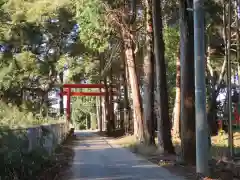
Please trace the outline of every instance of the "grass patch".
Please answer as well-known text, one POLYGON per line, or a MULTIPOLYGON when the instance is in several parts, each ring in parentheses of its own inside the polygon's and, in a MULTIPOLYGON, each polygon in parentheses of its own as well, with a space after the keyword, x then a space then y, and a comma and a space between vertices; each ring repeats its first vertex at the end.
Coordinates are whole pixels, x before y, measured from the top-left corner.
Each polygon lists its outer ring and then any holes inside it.
POLYGON ((134 146, 137 142, 134 136, 123 136, 121 137, 115 138, 110 140, 111 143, 117 145, 119 145, 123 147, 129 147, 134 146))
MULTIPOLYGON (((222 131, 220 132, 219 132, 217 136, 213 136, 211 139, 212 144, 211 151, 212 156, 217 159, 223 159, 228 156, 229 151, 228 146, 228 134, 222 131)), ((239 131, 235 131, 233 134, 233 138, 234 150, 236 154, 239 154, 240 152, 240 133, 239 131)))
MULTIPOLYGON (((122 146, 122 147, 129 148, 132 152, 140 155, 152 162, 158 165, 167 169, 174 174, 180 175, 185 177, 190 180, 196 179, 196 173, 195 175, 196 170, 194 166, 184 166, 179 164, 178 160, 181 150, 181 140, 178 138, 173 138, 172 140, 175 147, 176 156, 160 153, 156 146, 146 146, 142 144, 138 144, 134 136, 124 136, 119 138, 113 139, 110 140, 110 143, 122 146)), ((228 135, 224 133, 219 133, 219 135, 211 137, 212 144, 211 151, 212 157, 218 160, 222 159, 227 156, 228 150, 228 135)), ((233 171, 226 171, 225 167, 219 167, 224 165, 217 163, 220 161, 213 161, 211 167, 211 174, 213 178, 217 178, 221 177, 224 180, 228 180, 233 179, 233 177, 237 170, 235 167, 233 171)), ((239 153, 240 145, 240 133, 235 131, 234 136, 234 141, 235 148, 239 153)), ((227 166, 227 164, 223 166, 227 166)), ((157 143, 157 138, 156 141, 157 143)))
MULTIPOLYGON (((227 155, 228 151, 228 135, 225 133, 220 133, 216 136, 213 136, 211 139, 212 144, 211 151, 212 156, 216 158, 221 158, 227 155)), ((137 151, 138 148, 139 150, 140 151, 146 151, 142 149, 145 149, 149 147, 141 147, 144 145, 139 145, 136 140, 134 136, 121 136, 123 137, 115 138, 110 140, 112 144, 120 145, 120 146, 132 149, 133 151, 137 151)), ((236 153, 239 152, 240 152, 240 132, 234 132, 234 145, 236 153)), ((178 138, 173 138, 172 140, 175 147, 175 150, 177 154, 179 154, 181 150, 180 146, 181 144, 181 140, 178 138)), ((152 150, 146 150, 147 153, 149 151, 152 152, 152 150)), ((157 144, 157 140, 156 138, 156 142, 157 144)), ((152 147, 149 148, 152 149, 152 147)))

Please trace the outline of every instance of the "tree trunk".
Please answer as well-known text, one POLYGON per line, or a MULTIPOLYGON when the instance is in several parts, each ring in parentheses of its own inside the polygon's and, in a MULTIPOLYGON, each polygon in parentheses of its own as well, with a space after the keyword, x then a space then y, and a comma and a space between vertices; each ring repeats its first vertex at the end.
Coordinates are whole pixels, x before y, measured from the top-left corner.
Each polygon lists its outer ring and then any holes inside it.
POLYGON ((100 100, 99 102, 100 98, 99 97, 95 97, 96 105, 96 114, 97 124, 97 128, 100 132, 100 128, 101 124, 100 126, 101 122, 100 107, 100 100))
POLYGON ((96 130, 97 122, 96 121, 97 119, 95 118, 97 118, 95 113, 90 113, 90 120, 91 128, 89 129, 94 130, 96 130))
MULTIPOLYGON (((98 128, 101 133, 103 130, 103 123, 102 108, 102 97, 99 97, 99 101, 98 99, 99 103, 98 102, 99 107, 99 123, 98 128)), ((102 91, 101 87, 100 89, 99 89, 101 93, 102 91)))
POLYGON ((105 76, 104 80, 105 90, 105 112, 106 128, 107 134, 110 135, 112 131, 111 127, 110 114, 109 98, 109 88, 107 84, 107 79, 105 76))
POLYGON ((160 116, 158 120, 158 142, 159 148, 164 150, 166 152, 170 153, 174 153, 174 148, 171 139, 171 124, 169 116, 168 97, 166 73, 166 68, 164 54, 164 44, 162 30, 162 23, 161 2, 158 0, 153 0, 152 6, 153 16, 154 38, 154 49, 156 65, 156 76, 157 90, 159 98, 158 98, 160 105, 160 112, 159 114, 160 116))
POLYGON ((124 90, 124 78, 123 80, 124 72, 123 65, 121 65, 121 74, 119 75, 119 79, 118 94, 119 92, 118 101, 118 105, 119 109, 118 107, 119 113, 119 119, 120 123, 119 121, 120 129, 123 130, 125 133, 125 129, 124 125, 125 121, 124 117, 125 119, 124 114, 124 99, 122 99, 122 87, 124 90))
MULTIPOLYGON (((64 107, 63 96, 60 96, 60 100, 59 107, 60 105, 59 109, 60 113, 59 111, 61 117, 62 116, 64 115, 64 107)), ((63 80, 63 74, 64 76, 63 72, 60 72, 59 75, 61 87, 60 88, 60 93, 63 93, 63 89, 62 84, 64 83, 63 80)))
POLYGON ((214 70, 211 65, 211 51, 210 42, 210 38, 208 38, 207 47, 207 52, 206 56, 207 64, 208 80, 210 95, 207 110, 207 115, 208 123, 211 134, 212 135, 216 135, 218 130, 218 126, 216 117, 217 109, 217 100, 218 88, 216 91, 216 86, 218 87, 218 86, 216 74, 214 70))
POLYGON ((181 63, 181 118, 181 137, 182 157, 184 162, 190 164, 195 164, 196 160, 196 149, 195 126, 195 90, 194 83, 194 49, 193 51, 194 43, 193 17, 193 12, 187 10, 193 8, 193 0, 180 0, 180 31, 181 35, 180 37, 181 49, 180 51, 181 55, 180 59, 181 63))
POLYGON ((104 102, 105 108, 105 117, 106 123, 105 121, 106 125, 106 130, 109 135, 111 131, 111 127, 109 119, 109 113, 110 115, 109 106, 109 95, 107 81, 105 77, 104 81, 105 89, 105 94, 104 98, 105 97, 104 101, 105 103, 104 102))
MULTIPOLYGON (((105 114, 104 112, 105 117, 104 115, 105 122, 104 127, 105 125, 105 129, 107 133, 107 134, 111 134, 112 129, 111 128, 110 114, 109 103, 109 89, 107 81, 107 76, 105 76, 103 80, 104 86, 105 86, 104 89, 105 93, 104 100, 104 104, 105 114)), ((106 62, 104 60, 103 64, 104 66, 106 62)))
POLYGON ((115 125, 114 110, 113 95, 112 80, 113 82, 112 75, 112 68, 110 68, 109 77, 109 84, 108 89, 109 87, 108 91, 109 89, 108 93, 109 99, 109 123, 111 131, 114 131, 115 129, 115 125))
POLYGON ((142 142, 143 140, 143 119, 142 108, 140 92, 139 88, 139 84, 136 71, 135 57, 133 51, 133 43, 130 35, 124 29, 123 32, 123 36, 125 53, 126 59, 125 59, 128 70, 129 76, 130 77, 129 80, 131 88, 132 94, 133 105, 133 109, 135 116, 134 121, 136 125, 135 127, 134 125, 134 134, 136 138, 139 142, 142 142))
POLYGON ((219 75, 218 80, 216 80, 216 78, 210 63, 209 64, 210 58, 211 48, 209 44, 210 40, 210 37, 208 37, 209 40, 208 45, 207 64, 208 71, 211 77, 211 94, 210 101, 208 107, 207 116, 210 129, 211 133, 211 135, 216 135, 217 133, 218 127, 217 118, 216 120, 217 106, 217 98, 219 94, 224 76, 226 72, 227 60, 228 60, 227 53, 227 28, 226 5, 223 1, 222 7, 223 5, 223 18, 222 16, 223 22, 223 29, 222 34, 224 42, 224 50, 225 48, 224 56, 224 60, 223 64, 221 68, 221 71, 219 75))
POLYGON ((154 65, 153 48, 152 43, 153 45, 152 39, 153 41, 152 22, 152 9, 151 11, 152 5, 152 1, 150 0, 145 0, 145 4, 146 22, 146 50, 144 60, 144 76, 145 74, 144 83, 144 104, 143 102, 144 110, 144 126, 145 124, 144 131, 144 143, 148 145, 150 145, 155 144, 155 140, 154 121, 154 76, 154 65))
MULTIPOLYGON (((122 81, 124 92, 124 106, 123 104, 124 108, 124 126, 125 132, 127 135, 130 131, 131 127, 130 127, 131 125, 129 111, 129 105, 128 86, 127 77, 128 75, 127 70, 127 66, 126 64, 124 51, 122 51, 122 73, 121 75, 122 81)), ((124 49, 124 48, 125 47, 121 48, 124 49)))
POLYGON ((179 138, 180 136, 180 120, 181 104, 181 87, 180 89, 181 81, 180 83, 181 78, 181 74, 180 59, 179 54, 176 58, 176 93, 174 109, 173 124, 173 126, 172 133, 174 137, 179 138))
MULTIPOLYGON (((99 100, 99 123, 98 128, 101 133, 103 130, 103 118, 102 113, 103 115, 102 111, 103 112, 102 106, 103 108, 102 103, 102 98, 100 95, 99 100)), ((100 76, 102 72, 102 67, 103 69, 102 64, 103 66, 102 62, 103 64, 102 60, 102 56, 100 56, 100 58, 99 62, 100 60, 99 65, 100 65, 99 68, 99 72, 100 76)), ((99 91, 102 92, 102 88, 99 88, 99 91)), ((100 80, 100 85, 102 82, 102 80, 100 80)))
MULTIPOLYGON (((105 96, 101 96, 103 97, 99 97, 101 98, 101 102, 102 116, 102 131, 105 132, 106 130, 106 121, 107 123, 106 119, 106 115, 107 117, 106 112, 107 111, 106 108, 105 96)), ((103 90, 102 88, 102 92, 105 92, 104 88, 103 90)))

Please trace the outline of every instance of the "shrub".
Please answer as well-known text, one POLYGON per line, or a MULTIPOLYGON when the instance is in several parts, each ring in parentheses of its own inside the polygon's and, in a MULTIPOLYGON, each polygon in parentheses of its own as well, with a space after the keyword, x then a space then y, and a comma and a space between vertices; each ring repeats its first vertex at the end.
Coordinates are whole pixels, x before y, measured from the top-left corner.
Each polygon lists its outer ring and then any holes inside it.
POLYGON ((16 106, 7 105, 2 102, 0 102, 0 158, 1 163, 0 170, 0 179, 8 180, 17 180, 24 179, 26 180, 37 179, 36 176, 41 172, 44 167, 45 169, 50 162, 51 165, 53 156, 51 156, 43 147, 43 142, 52 132, 48 131, 44 131, 39 139, 39 145, 32 151, 28 153, 28 146, 27 131, 26 127, 29 127, 44 124, 51 124, 59 122, 63 122, 63 119, 57 120, 50 118, 44 118, 40 116, 34 116, 32 113, 20 111, 16 106))
POLYGON ((50 124, 59 122, 63 122, 63 120, 65 119, 61 118, 56 121, 56 119, 49 117, 45 118, 40 116, 35 116, 30 112, 24 111, 20 111, 18 107, 9 105, 4 104, 6 103, 0 102, 0 126, 3 127, 8 127, 12 129, 17 128, 23 128, 37 125, 44 124, 50 124))

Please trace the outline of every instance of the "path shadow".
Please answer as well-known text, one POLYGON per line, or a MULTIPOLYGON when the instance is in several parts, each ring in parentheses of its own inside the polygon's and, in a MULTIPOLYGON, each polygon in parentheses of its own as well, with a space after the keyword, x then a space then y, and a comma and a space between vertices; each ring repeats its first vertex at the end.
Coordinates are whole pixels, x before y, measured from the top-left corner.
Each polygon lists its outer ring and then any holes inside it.
POLYGON ((127 179, 132 180, 143 180, 147 179, 151 180, 156 179, 169 179, 173 180, 182 178, 177 178, 171 174, 170 174, 168 170, 159 167, 147 161, 137 157, 133 154, 127 150, 123 148, 113 148, 107 145, 106 140, 102 139, 97 136, 90 133, 85 133, 81 135, 77 131, 75 139, 72 140, 73 147, 72 147, 75 153, 75 156, 69 168, 59 174, 58 175, 57 179, 64 180, 97 180, 103 179, 116 180, 114 179, 125 180, 127 179))

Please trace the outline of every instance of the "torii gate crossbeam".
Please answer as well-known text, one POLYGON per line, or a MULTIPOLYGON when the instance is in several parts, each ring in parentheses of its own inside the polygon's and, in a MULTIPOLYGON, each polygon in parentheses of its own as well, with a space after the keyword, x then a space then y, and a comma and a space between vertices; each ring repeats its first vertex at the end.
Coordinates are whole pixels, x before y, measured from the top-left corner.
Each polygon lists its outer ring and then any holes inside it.
MULTIPOLYGON (((67 120, 70 121, 70 117, 71 111, 70 113, 71 105, 71 96, 104 96, 109 93, 103 92, 71 92, 71 88, 96 88, 100 89, 101 88, 105 88, 105 92, 106 91, 109 89, 103 84, 65 84, 64 83, 63 88, 65 88, 65 91, 59 93, 60 96, 62 96, 66 95, 67 97, 67 105, 66 110, 67 120)), ((117 93, 113 92, 112 95, 114 95, 117 93)))

